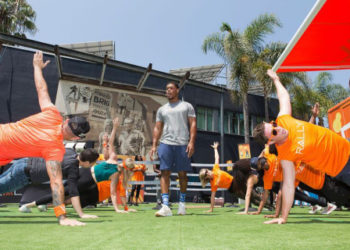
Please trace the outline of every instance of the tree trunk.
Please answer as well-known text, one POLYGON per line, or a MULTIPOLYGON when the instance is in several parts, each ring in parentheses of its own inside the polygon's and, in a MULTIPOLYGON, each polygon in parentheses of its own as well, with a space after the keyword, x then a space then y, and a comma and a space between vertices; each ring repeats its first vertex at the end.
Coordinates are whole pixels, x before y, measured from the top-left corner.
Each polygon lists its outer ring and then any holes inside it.
POLYGON ((249 127, 249 119, 248 102, 248 95, 246 92, 243 96, 243 107, 244 125, 244 131, 245 143, 248 143, 248 145, 250 140, 249 127))
POLYGON ((268 98, 266 94, 264 92, 264 101, 265 117, 265 122, 269 122, 269 117, 268 102, 268 98))

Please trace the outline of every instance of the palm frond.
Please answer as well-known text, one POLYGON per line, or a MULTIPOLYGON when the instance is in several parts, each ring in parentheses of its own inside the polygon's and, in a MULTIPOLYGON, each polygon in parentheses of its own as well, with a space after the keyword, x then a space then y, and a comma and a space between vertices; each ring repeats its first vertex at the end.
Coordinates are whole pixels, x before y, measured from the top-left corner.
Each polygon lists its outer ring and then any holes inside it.
POLYGON ((247 41, 254 49, 255 50, 260 50, 258 49, 262 46, 261 43, 263 42, 263 38, 268 34, 272 34, 274 31, 274 29, 277 25, 277 27, 281 27, 282 25, 278 18, 275 15, 266 13, 259 16, 249 25, 247 27, 245 30, 243 35, 247 41))
POLYGON ((221 33, 214 33, 214 34, 207 36, 204 41, 202 45, 202 48, 203 52, 207 54, 209 52, 207 51, 212 51, 216 53, 222 58, 223 58, 225 62, 227 59, 224 48, 224 39, 225 35, 221 33))

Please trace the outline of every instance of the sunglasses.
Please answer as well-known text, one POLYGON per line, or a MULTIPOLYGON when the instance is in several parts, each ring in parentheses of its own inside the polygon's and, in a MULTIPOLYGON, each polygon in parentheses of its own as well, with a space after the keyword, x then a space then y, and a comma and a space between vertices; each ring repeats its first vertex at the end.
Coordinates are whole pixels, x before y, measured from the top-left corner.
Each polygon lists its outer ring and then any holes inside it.
POLYGON ((276 136, 278 132, 277 131, 276 129, 278 125, 277 124, 275 121, 271 121, 270 123, 272 126, 272 135, 275 136, 276 136))

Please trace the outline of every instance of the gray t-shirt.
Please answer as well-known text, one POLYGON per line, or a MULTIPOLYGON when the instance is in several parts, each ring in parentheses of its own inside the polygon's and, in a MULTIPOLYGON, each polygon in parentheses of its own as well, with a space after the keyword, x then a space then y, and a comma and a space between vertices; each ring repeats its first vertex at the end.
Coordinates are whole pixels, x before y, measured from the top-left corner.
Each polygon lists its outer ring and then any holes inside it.
POLYGON ((189 141, 189 128, 188 117, 196 117, 196 115, 193 107, 190 103, 183 101, 179 101, 175 103, 168 103, 159 108, 157 112, 156 121, 159 122, 159 121, 164 123, 162 135, 160 141, 162 143, 172 145, 187 145, 189 141))

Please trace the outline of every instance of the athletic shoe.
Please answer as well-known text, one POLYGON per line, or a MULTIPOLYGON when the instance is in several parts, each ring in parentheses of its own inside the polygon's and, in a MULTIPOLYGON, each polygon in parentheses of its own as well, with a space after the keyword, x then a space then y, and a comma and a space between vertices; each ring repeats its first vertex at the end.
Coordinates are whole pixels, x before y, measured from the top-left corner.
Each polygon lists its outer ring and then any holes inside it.
POLYGON ((37 206, 37 207, 40 212, 46 212, 47 210, 47 206, 45 205, 41 205, 37 206))
POLYGON ((310 211, 309 212, 310 214, 314 214, 320 211, 321 209, 322 211, 322 207, 318 205, 314 205, 316 206, 312 206, 310 211))
POLYGON ((331 203, 328 203, 328 205, 324 211, 323 210, 322 214, 326 214, 328 215, 332 213, 337 207, 337 206, 331 203))
POLYGON ((185 215, 186 214, 185 203, 183 202, 179 202, 179 205, 177 214, 180 215, 185 215))
POLYGON ((31 213, 31 209, 26 206, 27 205, 22 205, 19 209, 20 212, 25 213, 31 213))
POLYGON ((172 212, 168 206, 164 205, 162 205, 162 208, 158 211, 155 213, 156 218, 157 217, 163 217, 172 216, 172 212))

